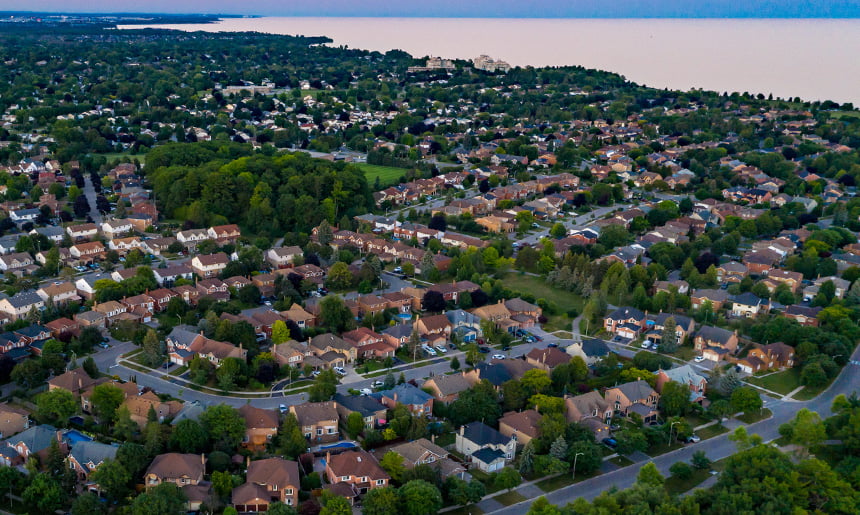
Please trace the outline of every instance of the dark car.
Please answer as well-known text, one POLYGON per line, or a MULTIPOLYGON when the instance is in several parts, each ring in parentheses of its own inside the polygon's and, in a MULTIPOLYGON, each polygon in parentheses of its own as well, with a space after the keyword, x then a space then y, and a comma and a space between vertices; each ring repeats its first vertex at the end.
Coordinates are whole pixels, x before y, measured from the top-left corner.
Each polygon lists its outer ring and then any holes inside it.
POLYGON ((503 352, 504 351, 507 351, 511 349, 512 348, 508 345, 506 345, 502 347, 503 352))
POLYGON ((457 345, 453 343, 449 343, 448 346, 449 348, 453 350, 457 349, 457 345))
POLYGON ((547 348, 554 348, 558 347, 558 344, 553 342, 547 344, 547 348))
POLYGON ((611 448, 613 448, 617 447, 617 442, 615 439, 611 438, 604 438, 602 441, 603 444, 611 448))
POLYGON ((484 353, 489 353, 490 351, 490 349, 486 347, 480 347, 479 350, 479 352, 484 353))

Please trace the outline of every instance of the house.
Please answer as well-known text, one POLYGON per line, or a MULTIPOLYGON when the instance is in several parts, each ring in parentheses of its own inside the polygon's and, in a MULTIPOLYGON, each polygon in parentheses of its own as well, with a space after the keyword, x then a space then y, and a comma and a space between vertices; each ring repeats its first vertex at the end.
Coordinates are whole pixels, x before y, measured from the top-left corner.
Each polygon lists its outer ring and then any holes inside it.
POLYGON ((757 296, 748 291, 739 295, 731 296, 730 299, 732 304, 731 315, 735 317, 744 318, 754 317, 761 313, 766 313, 769 309, 769 305, 768 301, 757 296))
POLYGON ((616 413, 619 413, 629 417, 631 414, 635 413, 639 415, 646 424, 657 420, 658 415, 657 406, 659 398, 659 394, 644 380, 638 380, 607 389, 604 395, 604 398, 616 413))
POLYGON ((62 441, 60 432, 55 427, 45 424, 33 426, 15 435, 5 439, 0 446, 11 450, 0 453, 0 463, 10 467, 22 464, 28 460, 31 455, 35 455, 39 457, 41 463, 45 463, 53 441, 58 441, 61 452, 65 455, 69 451, 66 443, 62 441))
POLYGON ((425 381, 422 385, 422 389, 431 391, 434 396, 436 401, 444 404, 448 404, 454 401, 459 397, 459 393, 469 389, 472 385, 462 372, 448 375, 444 374, 434 375, 425 381))
POLYGON ((108 301, 103 303, 93 305, 92 310, 93 311, 100 313, 105 317, 108 327, 112 322, 120 317, 129 310, 127 306, 117 301, 108 301))
POLYGON ((212 254, 195 256, 191 261, 191 268, 194 273, 205 279, 218 276, 226 267, 229 262, 228 256, 222 252, 212 254))
POLYGON ((332 366, 343 366, 343 364, 354 362, 357 358, 357 349, 341 338, 331 333, 326 333, 315 336, 309 341, 309 347, 313 354, 330 362, 332 366), (334 354, 334 356, 329 355, 334 354))
POLYGON ((241 235, 241 232, 237 224, 231 224, 229 225, 213 226, 208 229, 207 233, 209 238, 215 240, 220 245, 231 244, 235 244, 241 235))
POLYGON ((195 271, 185 265, 180 264, 166 267, 167 268, 153 268, 152 270, 155 278, 159 285, 167 287, 171 287, 176 280, 181 278, 186 279, 191 279, 195 271))
POLYGON ((156 456, 145 472, 144 479, 145 488, 149 489, 163 483, 175 483, 184 493, 187 488, 200 485, 204 478, 206 459, 205 455, 174 453, 167 453, 156 456))
POLYGON ((539 437, 539 424, 542 417, 534 408, 519 412, 506 412, 499 421, 499 431, 503 436, 515 438, 518 444, 524 446, 534 438, 539 437))
POLYGON ((622 307, 617 309, 604 318, 604 330, 611 334, 615 334, 625 338, 634 339, 645 326, 645 322, 646 318, 645 313, 635 308, 629 307, 622 307))
POLYGON ((315 326, 316 316, 308 312, 297 303, 293 303, 288 310, 280 312, 282 317, 289 321, 293 321, 299 328, 303 329, 315 326))
POLYGON ((679 345, 683 344, 684 340, 695 330, 695 323, 693 319, 682 315, 661 312, 655 315, 649 315, 646 321, 646 338, 653 343, 659 344, 662 343, 663 335, 667 322, 671 318, 675 323, 675 333, 674 342, 679 345))
POLYGON ((690 402, 701 403, 704 399, 705 392, 707 385, 707 380, 693 369, 688 363, 684 365, 667 370, 660 369, 656 374, 656 390, 661 394, 665 384, 671 381, 684 385, 690 390, 690 402))
POLYGON ((733 354, 737 352, 739 340, 738 341, 737 331, 732 332, 725 329, 709 326, 702 326, 696 334, 693 340, 694 346, 694 350, 707 359, 714 361, 720 361, 725 358, 727 354, 733 354))
POLYGON ((76 302, 81 299, 78 293, 77 288, 74 283, 67 281, 58 281, 43 286, 35 292, 46 302, 50 301, 56 305, 63 305, 69 302, 76 302))
POLYGON ((133 231, 134 227, 130 221, 126 219, 119 219, 117 220, 112 220, 106 221, 101 224, 101 230, 105 237, 112 240, 118 237, 129 233, 133 231))
POLYGON ((572 358, 569 354, 555 347, 548 347, 544 349, 534 348, 526 354, 525 359, 527 363, 537 368, 550 372, 559 365, 569 363, 572 358))
POLYGON ((344 483, 352 487, 355 493, 363 494, 370 490, 377 488, 383 488, 388 485, 391 478, 380 466, 374 457, 369 453, 363 450, 355 450, 341 453, 336 455, 326 454, 325 467, 326 478, 329 484, 334 485, 344 483))
POLYGON ((192 340, 188 338, 188 331, 177 327, 171 333, 167 339, 167 348, 170 361, 179 365, 187 365, 196 356, 206 359, 217 367, 224 359, 231 358, 246 360, 247 350, 227 342, 221 342, 207 338, 201 334, 194 334, 192 340))
POLYGON ((486 320, 493 323, 498 328, 510 330, 514 329, 517 324, 511 321, 511 314, 507 307, 500 301, 495 304, 490 304, 477 308, 472 311, 473 314, 483 320, 486 320))
POLYGON ((326 443, 338 441, 340 437, 338 426, 338 418, 337 403, 330 401, 325 402, 306 402, 302 404, 294 405, 289 406, 289 410, 296 418, 306 439, 311 442, 320 443, 326 443))
POLYGON ((710 302, 713 311, 716 311, 722 308, 723 304, 729 300, 729 295, 725 290, 719 289, 698 289, 693 293, 691 295, 691 307, 694 309, 701 309, 705 302, 710 302))
POLYGON ((365 395, 347 395, 338 393, 333 397, 339 417, 342 423, 346 424, 347 419, 351 413, 359 413, 364 421, 365 428, 370 429, 374 429, 380 424, 385 424, 386 418, 387 408, 375 398, 365 395))
POLYGON ((389 390, 385 390, 373 393, 371 396, 378 400, 389 409, 394 409, 398 403, 406 406, 413 415, 430 417, 432 413, 434 397, 409 383, 402 383, 389 390))
POLYGON ((0 255, 0 271, 7 272, 13 272, 17 274, 28 274, 34 271, 38 268, 30 254, 25 252, 13 253, 5 255, 0 255))
MULTIPOLYGON (((149 421, 150 414, 155 413, 156 419, 160 422, 177 414, 183 407, 182 403, 175 401, 171 401, 163 402, 152 390, 138 395, 129 395, 123 404, 129 411, 131 420, 138 424, 143 430, 149 421)), ((137 387, 131 382, 132 386, 126 387, 131 391, 137 387)))
POLYGON ((86 224, 81 224, 68 226, 66 229, 67 233, 73 241, 91 240, 97 236, 98 232, 98 227, 93 223, 88 223, 86 224))
POLYGON ((613 406, 596 391, 592 391, 576 396, 565 396, 565 413, 568 423, 579 423, 590 430, 598 441, 610 435, 609 423, 614 413, 613 406))
POLYGON ((460 428, 456 435, 455 444, 455 449, 481 470, 488 473, 499 471, 509 462, 514 459, 516 452, 517 438, 513 436, 507 436, 481 422, 473 422, 460 428))
MULTIPOLYGON (((91 473, 95 471, 106 459, 114 460, 119 447, 94 441, 85 441, 73 442, 68 458, 69 467, 75 472, 79 481, 87 481, 91 473)), ((98 485, 87 485, 88 489, 98 491, 98 485)))
POLYGON ((68 391, 77 396, 81 394, 86 389, 94 385, 96 381, 88 375, 82 367, 68 371, 53 378, 48 381, 48 390, 62 389, 68 391))
POLYGON ((737 364, 743 372, 753 374, 760 371, 794 367, 794 359, 795 349, 781 342, 775 342, 767 345, 757 345, 747 353, 747 356, 738 360, 737 364))
POLYGON ((461 343, 468 343, 473 342, 482 336, 482 331, 480 325, 481 319, 477 316, 461 309, 447 311, 445 314, 451 327, 451 334, 456 336, 461 343))
POLYGON ((429 338, 434 336, 443 338, 447 340, 451 331, 451 324, 445 314, 441 314, 422 317, 418 317, 414 327, 422 337, 429 338))
POLYGON ((106 250, 103 244, 97 240, 93 242, 81 243, 75 245, 70 248, 70 256, 82 263, 90 263, 104 258, 106 250))
POLYGON ((262 409, 254 407, 249 404, 245 404, 237 410, 245 422, 246 431, 242 446, 254 450, 264 450, 277 433, 279 426, 278 414, 273 410, 262 409))
POLYGON ((80 325, 76 322, 67 318, 63 317, 44 324, 46 328, 51 331, 52 337, 63 340, 70 337, 78 335, 80 331, 80 325))
POLYGON ((11 406, 5 402, 0 404, 0 438, 7 438, 30 428, 29 413, 19 408, 11 406))
POLYGON ((45 307, 44 301, 34 290, 26 290, 18 293, 11 297, 3 295, 0 299, 0 312, 6 313, 12 320, 17 320, 26 316, 32 311, 38 311, 45 307))
POLYGON ((412 469, 420 465, 425 465, 437 470, 442 478, 457 476, 461 477, 465 474, 465 469, 460 463, 449 458, 449 452, 433 443, 425 438, 420 439, 400 444, 390 448, 390 450, 403 457, 403 465, 408 469, 412 469))
POLYGON ((822 310, 823 308, 819 306, 814 307, 801 305, 790 305, 785 308, 783 315, 787 318, 793 319, 803 326, 817 327, 819 324, 818 315, 822 310))
POLYGON ((530 327, 534 325, 542 314, 542 309, 538 306, 527 302, 519 298, 513 298, 504 301, 505 306, 510 313, 511 318, 520 322, 520 327, 530 327))
POLYGON ((255 513, 268 511, 269 504, 276 501, 289 506, 298 506, 298 494, 300 490, 300 476, 297 462, 275 457, 250 462, 246 474, 246 483, 232 490, 232 504, 239 513, 255 513))
POLYGON ((288 246, 269 249, 266 253, 265 258, 270 265, 275 268, 286 268, 292 266, 297 258, 303 257, 303 252, 301 248, 297 246, 288 246))
POLYGON ((580 356, 588 366, 594 364, 608 355, 610 350, 606 343, 602 340, 590 338, 584 338, 580 341, 574 341, 563 350, 571 357, 580 356))
POLYGON ((177 241, 189 248, 193 248, 202 241, 206 241, 210 239, 209 232, 205 229, 190 229, 177 232, 176 237, 177 241))

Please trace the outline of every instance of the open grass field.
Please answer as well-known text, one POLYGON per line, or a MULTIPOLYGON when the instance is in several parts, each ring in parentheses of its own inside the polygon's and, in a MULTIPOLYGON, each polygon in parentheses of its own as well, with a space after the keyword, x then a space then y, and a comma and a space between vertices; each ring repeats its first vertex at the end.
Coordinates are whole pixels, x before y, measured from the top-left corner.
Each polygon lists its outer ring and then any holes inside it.
POLYGON ((534 276, 516 273, 506 275, 503 282, 506 287, 519 292, 532 294, 537 298, 542 298, 557 304, 560 310, 564 311, 575 309, 580 312, 584 304, 583 298, 571 292, 568 292, 551 286, 541 277, 534 276))
POLYGON ((365 163, 356 163, 354 164, 364 172, 369 184, 374 184, 378 176, 381 186, 389 186, 397 183, 400 178, 405 174, 406 170, 402 168, 374 165, 365 163))

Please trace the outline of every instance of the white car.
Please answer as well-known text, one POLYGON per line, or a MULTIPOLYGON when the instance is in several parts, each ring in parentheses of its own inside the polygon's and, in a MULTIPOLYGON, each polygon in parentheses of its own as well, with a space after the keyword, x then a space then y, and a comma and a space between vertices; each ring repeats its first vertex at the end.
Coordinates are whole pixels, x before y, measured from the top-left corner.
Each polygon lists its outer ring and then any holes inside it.
POLYGON ((345 369, 341 367, 333 367, 333 369, 338 375, 345 376, 347 373, 345 369))
POLYGON ((440 345, 435 345, 434 348, 436 350, 440 353, 443 354, 447 353, 447 351, 444 346, 440 345))
POLYGON ((706 359, 702 356, 696 356, 694 359, 694 360, 696 363, 700 363, 704 361, 706 359))
POLYGON ((502 354, 495 354, 491 357, 494 359, 497 359, 502 360, 506 359, 506 356, 502 354))
POLYGON ((279 411, 281 414, 285 414, 288 410, 288 407, 284 404, 280 404, 279 407, 279 411))
POLYGON ((373 382, 371 386, 374 388, 380 388, 384 386, 384 382, 382 381, 377 380, 373 382))
POLYGON ((426 353, 431 356, 436 356, 437 352, 427 344, 423 344, 422 346, 422 350, 426 353))
POLYGON ((360 393, 363 395, 369 395, 373 393, 371 389, 367 388, 364 388, 360 390, 360 393))

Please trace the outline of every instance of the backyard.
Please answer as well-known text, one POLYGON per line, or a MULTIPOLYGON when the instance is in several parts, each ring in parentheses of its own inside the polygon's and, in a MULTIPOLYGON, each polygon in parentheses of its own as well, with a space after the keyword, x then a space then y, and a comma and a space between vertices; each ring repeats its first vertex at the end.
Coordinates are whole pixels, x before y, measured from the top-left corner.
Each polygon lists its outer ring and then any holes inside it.
MULTIPOLYGON (((504 277, 504 285, 510 289, 525 294, 531 294, 537 299, 542 298, 550 302, 554 302, 562 312, 573 309, 580 313, 585 300, 580 296, 551 286, 541 277, 516 273, 511 273, 504 277)), ((569 329, 569 325, 565 329, 569 329)))
POLYGON ((749 383, 783 395, 787 394, 801 386, 800 377, 800 369, 796 368, 790 368, 780 372, 771 373, 761 376, 754 376, 747 379, 749 383))

